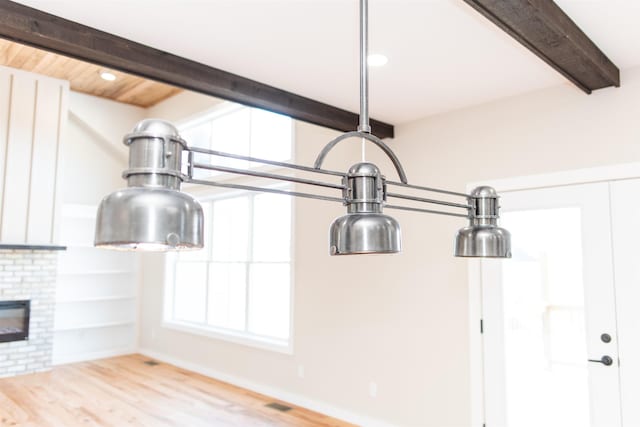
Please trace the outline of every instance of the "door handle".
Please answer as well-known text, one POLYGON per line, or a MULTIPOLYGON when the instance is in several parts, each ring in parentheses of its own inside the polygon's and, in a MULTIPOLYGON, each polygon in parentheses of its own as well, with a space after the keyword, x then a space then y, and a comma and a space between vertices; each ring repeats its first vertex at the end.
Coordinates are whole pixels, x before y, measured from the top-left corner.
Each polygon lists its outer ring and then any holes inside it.
POLYGON ((609 366, 613 364, 613 359, 609 356, 605 355, 600 359, 590 359, 587 361, 592 362, 601 363, 606 366, 609 366))

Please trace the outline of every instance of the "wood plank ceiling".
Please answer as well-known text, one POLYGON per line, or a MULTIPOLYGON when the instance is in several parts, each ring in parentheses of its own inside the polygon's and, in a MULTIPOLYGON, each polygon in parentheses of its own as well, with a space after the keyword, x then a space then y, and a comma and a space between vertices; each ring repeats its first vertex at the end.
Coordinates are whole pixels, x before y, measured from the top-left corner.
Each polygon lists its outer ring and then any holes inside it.
POLYGON ((100 66, 13 42, 5 39, 0 39, 0 65, 11 67, 69 81, 72 90, 145 108, 150 107, 180 92, 181 89, 173 86, 114 70, 105 70, 117 76, 115 81, 105 81, 99 75, 105 68, 100 66))

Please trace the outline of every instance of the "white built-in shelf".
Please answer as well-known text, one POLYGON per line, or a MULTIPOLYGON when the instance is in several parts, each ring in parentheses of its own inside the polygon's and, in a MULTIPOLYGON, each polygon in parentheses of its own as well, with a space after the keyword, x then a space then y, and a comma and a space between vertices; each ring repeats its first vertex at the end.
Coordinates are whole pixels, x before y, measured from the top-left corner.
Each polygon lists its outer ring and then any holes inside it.
POLYGON ((66 277, 64 276, 71 277, 80 276, 103 275, 130 274, 134 274, 137 272, 130 270, 88 270, 86 271, 78 271, 58 272, 58 277, 66 277))
POLYGON ((107 328, 132 325, 136 322, 133 320, 127 320, 129 321, 109 322, 91 324, 75 325, 56 327, 54 328, 54 332, 71 331, 89 329, 107 328))
POLYGON ((62 303, 67 304, 71 303, 92 302, 112 301, 121 300, 132 300, 136 299, 136 295, 115 295, 111 296, 100 296, 90 297, 68 298, 61 298, 55 301, 58 303, 62 303))

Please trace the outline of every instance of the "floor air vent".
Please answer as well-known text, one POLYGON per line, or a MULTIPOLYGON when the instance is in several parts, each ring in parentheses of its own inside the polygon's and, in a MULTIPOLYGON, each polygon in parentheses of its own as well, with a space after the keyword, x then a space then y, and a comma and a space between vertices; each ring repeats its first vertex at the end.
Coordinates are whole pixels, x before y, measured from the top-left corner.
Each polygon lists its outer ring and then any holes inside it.
POLYGON ((157 362, 153 360, 146 360, 148 361, 144 361, 143 363, 149 366, 155 366, 159 365, 159 362, 157 362))
POLYGON ((286 412, 292 409, 291 407, 281 404, 274 402, 273 402, 265 405, 265 406, 282 412, 286 412))

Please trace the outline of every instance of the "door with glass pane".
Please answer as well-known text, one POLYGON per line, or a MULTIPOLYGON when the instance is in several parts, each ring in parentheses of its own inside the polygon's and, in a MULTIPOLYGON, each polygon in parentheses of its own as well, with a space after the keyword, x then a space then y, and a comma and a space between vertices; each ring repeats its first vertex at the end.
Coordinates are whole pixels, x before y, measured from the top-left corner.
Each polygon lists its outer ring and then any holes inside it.
POLYGON ((612 258, 608 183, 589 184, 502 193, 501 224, 513 234, 512 260, 485 260, 481 261, 485 399, 485 418, 487 427, 620 427, 619 368, 612 258))

